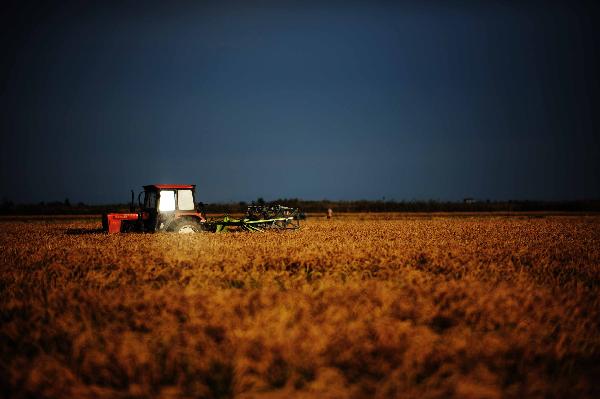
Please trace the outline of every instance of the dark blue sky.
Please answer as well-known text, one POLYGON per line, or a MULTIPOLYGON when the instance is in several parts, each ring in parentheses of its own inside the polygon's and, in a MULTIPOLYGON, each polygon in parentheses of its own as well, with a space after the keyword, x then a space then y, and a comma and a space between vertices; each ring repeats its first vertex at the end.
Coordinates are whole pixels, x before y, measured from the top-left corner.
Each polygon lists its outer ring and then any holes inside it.
POLYGON ((178 2, 168 5, 145 4, 15 3, 4 12, 0 93, 2 144, 0 151, 0 196, 20 203, 69 198, 94 204, 128 200, 128 189, 151 183, 196 183, 200 200, 207 202, 296 197, 308 199, 427 199, 456 200, 467 196, 483 199, 569 199, 600 198, 599 73, 600 69, 599 10, 593 3, 456 1, 395 2, 178 2))

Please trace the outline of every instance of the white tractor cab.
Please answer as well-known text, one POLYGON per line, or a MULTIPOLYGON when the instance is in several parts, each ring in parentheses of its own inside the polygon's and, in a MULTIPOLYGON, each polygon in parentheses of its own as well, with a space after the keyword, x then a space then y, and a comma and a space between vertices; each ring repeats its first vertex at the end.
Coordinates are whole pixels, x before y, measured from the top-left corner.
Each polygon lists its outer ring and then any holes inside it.
POLYGON ((139 195, 138 200, 141 210, 141 218, 144 231, 157 231, 196 232, 201 230, 201 223, 205 220, 202 214, 196 209, 195 196, 195 185, 160 185, 156 184, 144 186, 144 192, 139 195), (141 194, 144 194, 144 199, 141 203, 141 194))

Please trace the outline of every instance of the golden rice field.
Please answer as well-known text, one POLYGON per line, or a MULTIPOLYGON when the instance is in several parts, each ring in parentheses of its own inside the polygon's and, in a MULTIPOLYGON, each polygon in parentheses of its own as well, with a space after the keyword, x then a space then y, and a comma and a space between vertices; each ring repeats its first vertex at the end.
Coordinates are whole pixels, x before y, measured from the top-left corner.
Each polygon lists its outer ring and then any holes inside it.
POLYGON ((328 220, 310 218, 299 231, 272 233, 106 235, 97 231, 100 220, 44 219, 40 220, 0 220, 0 396, 70 398, 445 398, 600 397, 600 216, 477 217, 378 215, 362 214, 328 220))

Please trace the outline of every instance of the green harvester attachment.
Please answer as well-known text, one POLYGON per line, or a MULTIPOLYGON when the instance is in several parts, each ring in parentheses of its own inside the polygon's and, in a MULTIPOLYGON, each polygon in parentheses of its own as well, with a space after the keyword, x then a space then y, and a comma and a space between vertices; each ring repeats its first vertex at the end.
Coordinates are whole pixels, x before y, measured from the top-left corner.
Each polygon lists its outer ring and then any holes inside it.
POLYGON ((291 230, 300 228, 299 222, 300 218, 298 209, 278 205, 268 206, 257 206, 253 205, 248 207, 246 215, 241 219, 232 218, 227 215, 220 219, 216 220, 209 220, 204 223, 206 230, 219 233, 234 230, 238 230, 256 232, 261 232, 267 230, 291 230))

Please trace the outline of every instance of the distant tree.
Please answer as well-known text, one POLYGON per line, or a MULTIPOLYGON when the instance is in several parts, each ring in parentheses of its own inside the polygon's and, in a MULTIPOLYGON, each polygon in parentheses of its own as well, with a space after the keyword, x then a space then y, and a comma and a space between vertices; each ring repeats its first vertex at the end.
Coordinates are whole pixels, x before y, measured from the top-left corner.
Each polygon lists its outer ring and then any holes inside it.
POLYGON ((265 205, 265 200, 261 197, 259 197, 256 202, 258 206, 259 205, 261 206, 265 205))
POLYGON ((69 207, 71 206, 69 198, 65 198, 64 203, 65 206, 69 207))

